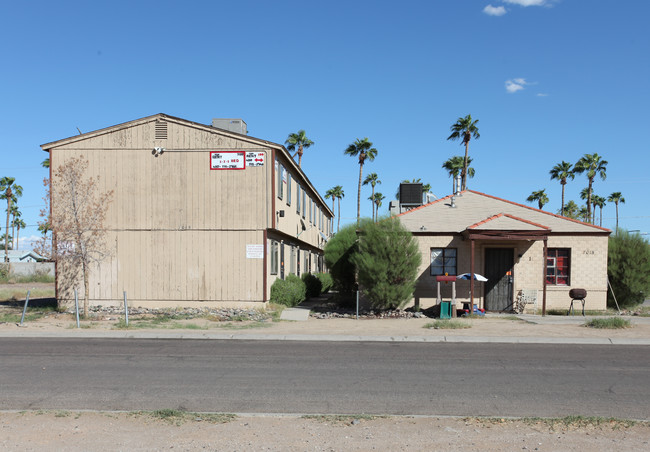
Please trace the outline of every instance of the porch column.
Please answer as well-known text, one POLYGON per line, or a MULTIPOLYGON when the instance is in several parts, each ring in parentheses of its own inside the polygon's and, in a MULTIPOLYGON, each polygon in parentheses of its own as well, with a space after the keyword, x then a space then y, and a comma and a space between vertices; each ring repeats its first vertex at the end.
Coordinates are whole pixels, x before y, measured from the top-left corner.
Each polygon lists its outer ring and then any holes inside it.
POLYGON ((548 254, 547 245, 547 238, 545 237, 543 241, 543 289, 542 312, 542 316, 546 316, 546 303, 547 285, 546 281, 547 261, 547 252, 548 254))
POLYGON ((474 313, 473 312, 474 296, 474 286, 475 264, 475 241, 470 238, 471 251, 470 260, 470 314, 474 313))

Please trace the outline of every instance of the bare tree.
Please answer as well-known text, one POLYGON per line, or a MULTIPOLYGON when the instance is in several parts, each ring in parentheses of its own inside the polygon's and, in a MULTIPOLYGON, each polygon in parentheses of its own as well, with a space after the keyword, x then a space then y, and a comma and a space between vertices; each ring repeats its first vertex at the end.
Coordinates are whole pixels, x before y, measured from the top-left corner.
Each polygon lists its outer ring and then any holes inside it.
POLYGON ((57 272, 60 267, 59 278, 63 277, 67 283, 74 284, 81 274, 83 279, 84 293, 83 316, 88 316, 89 290, 89 276, 93 264, 97 264, 110 255, 105 239, 106 234, 105 225, 106 213, 114 192, 99 193, 99 177, 94 178, 86 176, 88 161, 82 157, 69 159, 62 165, 56 168, 51 185, 52 209, 50 221, 54 236, 53 256, 57 263, 57 272))

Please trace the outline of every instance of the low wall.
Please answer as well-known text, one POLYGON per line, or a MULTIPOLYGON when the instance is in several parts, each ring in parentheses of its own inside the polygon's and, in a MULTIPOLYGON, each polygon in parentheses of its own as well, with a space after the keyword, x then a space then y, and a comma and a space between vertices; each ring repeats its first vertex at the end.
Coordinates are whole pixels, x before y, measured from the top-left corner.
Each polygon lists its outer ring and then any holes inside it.
POLYGON ((30 276, 39 274, 42 275, 48 275, 54 277, 55 273, 55 268, 53 262, 13 262, 9 264, 11 268, 10 273, 11 275, 20 276, 30 276))

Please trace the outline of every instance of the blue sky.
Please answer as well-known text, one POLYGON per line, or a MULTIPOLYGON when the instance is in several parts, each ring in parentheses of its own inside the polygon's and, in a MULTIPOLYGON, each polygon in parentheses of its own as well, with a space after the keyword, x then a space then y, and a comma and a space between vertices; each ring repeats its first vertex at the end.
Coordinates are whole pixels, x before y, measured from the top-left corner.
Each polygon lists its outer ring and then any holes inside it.
MULTIPOLYGON (((562 160, 574 163, 585 153, 598 153, 608 162, 606 182, 596 178, 593 191, 603 197, 620 190, 627 201, 620 208, 620 227, 650 233, 648 119, 646 115, 650 99, 650 2, 639 0, 618 2, 593 0, 337 1, 194 1, 160 1, 99 2, 6 2, 2 8, 0 32, 0 135, 2 140, 0 176, 14 176, 25 191, 18 204, 29 227, 20 236, 34 236, 43 194, 42 144, 90 131, 161 112, 209 125, 214 117, 244 118, 252 136, 283 144, 288 134, 303 128, 315 143, 303 156, 303 168, 321 194, 334 185, 343 185, 346 195, 342 203, 342 225, 355 219, 358 175, 358 162, 342 152, 356 138, 368 137, 379 151, 376 160, 364 166, 364 175, 375 171, 383 183, 376 189, 386 195, 383 213, 402 179, 421 178, 439 198, 451 193, 452 182, 440 165, 451 156, 464 153, 461 144, 447 140, 451 124, 468 113, 479 120, 480 139, 469 144, 477 177, 469 180, 468 188, 523 203, 532 191, 545 188, 551 202, 544 209, 555 213, 560 208, 561 184, 549 179, 549 170, 562 160)), ((580 203, 578 193, 588 184, 584 174, 567 184, 567 198, 580 203)), ((603 211, 603 226, 613 228, 616 218, 613 204, 603 211)), ((362 189, 362 215, 370 216, 369 185, 362 189)))

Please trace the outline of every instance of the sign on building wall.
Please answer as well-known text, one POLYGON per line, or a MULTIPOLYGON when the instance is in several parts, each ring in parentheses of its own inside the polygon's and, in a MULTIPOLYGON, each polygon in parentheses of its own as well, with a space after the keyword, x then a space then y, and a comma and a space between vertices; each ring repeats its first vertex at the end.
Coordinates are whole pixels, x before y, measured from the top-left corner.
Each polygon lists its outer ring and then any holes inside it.
POLYGON ((264 255, 264 245, 262 244, 247 244, 246 247, 246 258, 249 259, 263 259, 264 255))
POLYGON ((210 154, 210 164, 211 170, 243 170, 246 166, 245 151, 212 151, 210 154))
POLYGON ((264 166, 265 160, 265 152, 246 152, 246 167, 255 167, 264 166))

